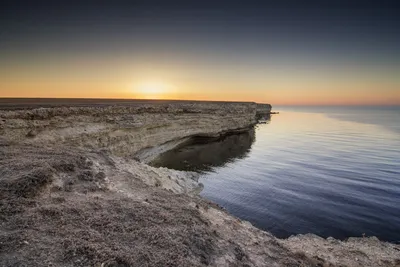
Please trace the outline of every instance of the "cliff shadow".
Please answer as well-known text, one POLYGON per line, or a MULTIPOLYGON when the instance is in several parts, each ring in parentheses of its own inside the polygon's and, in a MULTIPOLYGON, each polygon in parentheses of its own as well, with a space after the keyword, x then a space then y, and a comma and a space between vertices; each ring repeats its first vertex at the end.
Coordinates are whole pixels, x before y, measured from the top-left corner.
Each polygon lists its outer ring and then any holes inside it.
POLYGON ((258 113, 256 114, 256 118, 258 121, 262 120, 266 122, 266 123, 270 123, 271 119, 271 114, 269 113, 258 113))
POLYGON ((210 171, 214 168, 223 166, 226 164, 242 158, 246 157, 251 149, 251 147, 255 140, 255 133, 254 129, 249 129, 251 130, 242 133, 228 134, 217 138, 213 137, 197 136, 191 137, 190 140, 169 151, 165 152, 149 163, 151 166, 158 167, 166 167, 171 169, 187 171, 202 172, 210 171))

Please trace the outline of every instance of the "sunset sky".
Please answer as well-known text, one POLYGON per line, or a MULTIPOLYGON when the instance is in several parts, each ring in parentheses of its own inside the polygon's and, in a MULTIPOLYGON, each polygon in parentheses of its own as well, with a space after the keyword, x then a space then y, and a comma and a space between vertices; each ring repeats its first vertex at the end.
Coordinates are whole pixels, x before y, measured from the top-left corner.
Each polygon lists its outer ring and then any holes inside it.
POLYGON ((278 105, 287 104, 400 104, 400 5, 393 1, 271 1, 233 0, 216 1, 197 0, 175 1, 20 1, 16 0, 0 4, 0 97, 134 98, 151 98, 244 101, 255 101, 278 105))

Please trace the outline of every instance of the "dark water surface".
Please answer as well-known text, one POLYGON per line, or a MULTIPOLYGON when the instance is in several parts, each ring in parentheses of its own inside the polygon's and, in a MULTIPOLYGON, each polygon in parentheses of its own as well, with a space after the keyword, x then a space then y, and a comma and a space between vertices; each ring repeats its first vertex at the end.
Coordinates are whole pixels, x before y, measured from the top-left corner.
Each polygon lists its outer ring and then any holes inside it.
POLYGON ((252 145, 255 140, 255 129, 239 134, 234 134, 222 137, 217 140, 209 140, 213 138, 196 138, 189 143, 178 148, 165 152, 161 157, 151 162, 151 166, 158 167, 164 166, 172 169, 199 172, 212 172, 217 167, 225 166, 228 162, 234 162, 239 159, 246 157, 249 152, 252 145))
POLYGON ((342 239, 351 236, 374 235, 383 240, 400 243, 400 107, 311 107, 307 108, 287 107, 274 107, 282 113, 273 116, 269 124, 258 125, 254 133, 248 133, 237 136, 230 136, 216 142, 205 144, 194 144, 168 152, 167 156, 160 158, 158 164, 177 169, 203 171, 201 181, 205 186, 201 195, 223 206, 231 213, 279 237, 287 237, 293 234, 312 233, 325 237, 331 236, 342 239))

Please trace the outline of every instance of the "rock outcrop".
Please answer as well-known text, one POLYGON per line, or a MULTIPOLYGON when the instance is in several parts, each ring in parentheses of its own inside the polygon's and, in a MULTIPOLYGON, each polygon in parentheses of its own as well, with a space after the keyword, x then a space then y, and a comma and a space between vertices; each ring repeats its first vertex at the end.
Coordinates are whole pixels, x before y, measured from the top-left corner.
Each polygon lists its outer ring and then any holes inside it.
POLYGON ((256 118, 257 120, 262 118, 266 118, 270 116, 272 108, 273 107, 269 104, 257 104, 256 109, 256 118))
POLYGON ((23 110, 8 110, 0 113, 0 130, 1 138, 9 142, 31 144, 44 143, 48 145, 55 144, 99 150, 105 149, 118 156, 132 156, 144 149, 158 147, 163 144, 183 141, 188 137, 197 135, 210 136, 220 135, 226 132, 248 128, 256 123, 255 118, 258 104, 252 103, 188 102, 179 102, 175 103, 155 104, 141 104, 95 107, 64 107, 42 108, 23 110))
POLYGON ((280 240, 248 223, 232 216, 216 205, 199 197, 197 193, 201 189, 196 173, 181 172, 164 168, 154 168, 145 163, 159 153, 172 148, 193 137, 217 137, 225 133, 247 129, 256 123, 256 116, 271 106, 259 106, 254 103, 188 102, 134 102, 100 103, 49 103, 41 108, 10 104, 0 112, 0 266, 225 266, 397 266, 400 262, 400 249, 398 245, 385 243, 373 238, 362 238, 343 241, 324 239, 311 235, 297 236, 284 240, 280 240))

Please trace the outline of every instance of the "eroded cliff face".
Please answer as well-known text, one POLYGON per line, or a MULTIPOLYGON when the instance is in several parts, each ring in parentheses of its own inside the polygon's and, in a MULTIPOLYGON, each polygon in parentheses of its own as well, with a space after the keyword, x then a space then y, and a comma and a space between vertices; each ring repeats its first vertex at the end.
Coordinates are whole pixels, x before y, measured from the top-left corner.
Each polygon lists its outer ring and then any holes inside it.
POLYGON ((270 115, 272 108, 273 107, 269 104, 257 104, 256 109, 256 119, 259 119, 267 117, 270 115))
POLYGON ((0 111, 0 134, 3 141, 28 144, 63 145, 98 150, 105 149, 118 156, 131 157, 145 149, 157 147, 167 143, 175 145, 191 136, 197 135, 212 136, 226 132, 250 127, 256 123, 257 103, 223 103, 203 102, 181 103, 153 104, 142 104, 119 106, 93 107, 68 107, 40 108, 24 110, 0 111))

